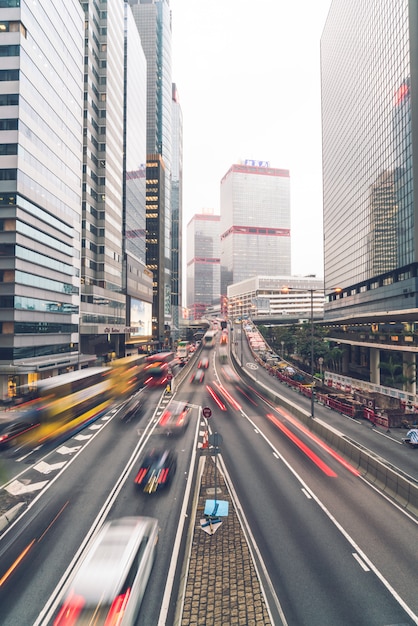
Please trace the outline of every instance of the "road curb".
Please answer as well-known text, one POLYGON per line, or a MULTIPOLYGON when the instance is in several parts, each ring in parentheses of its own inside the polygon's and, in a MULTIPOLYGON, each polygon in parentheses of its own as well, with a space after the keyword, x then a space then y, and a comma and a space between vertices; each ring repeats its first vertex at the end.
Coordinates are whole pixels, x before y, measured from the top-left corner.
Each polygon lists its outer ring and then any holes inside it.
POLYGON ((18 515, 21 509, 21 508, 25 506, 25 502, 20 502, 11 508, 0 516, 0 531, 4 530, 18 515))

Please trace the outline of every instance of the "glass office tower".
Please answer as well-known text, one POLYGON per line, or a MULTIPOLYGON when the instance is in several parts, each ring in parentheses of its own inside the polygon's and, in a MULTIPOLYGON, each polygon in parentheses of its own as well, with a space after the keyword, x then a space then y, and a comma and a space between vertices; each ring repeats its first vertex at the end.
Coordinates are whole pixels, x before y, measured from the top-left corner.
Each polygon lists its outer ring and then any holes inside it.
POLYGON ((0 315, 0 397, 12 396, 20 385, 33 382, 42 376, 58 374, 77 363, 80 279, 81 176, 83 106, 83 39, 84 17, 78 0, 31 2, 27 0, 11 0, 0 4, 0 315))
POLYGON ((155 189, 157 182, 159 187, 155 195, 163 203, 159 205, 150 197, 151 210, 146 210, 151 219, 150 224, 147 217, 147 230, 153 231, 154 235, 158 232, 158 241, 153 237, 147 241, 147 266, 154 274, 154 293, 153 316, 155 340, 161 345, 166 345, 169 340, 171 317, 172 279, 171 272, 172 216, 171 212, 172 138, 172 97, 171 12, 168 0, 128 0, 140 35, 147 62, 147 159, 150 164, 150 169, 147 173, 148 185, 149 189, 155 189), (161 227, 155 223, 156 219, 161 221, 161 227), (158 163, 156 176, 155 163, 158 163), (155 247, 161 248, 161 254, 155 247))
POLYGON ((356 315, 415 310, 418 305, 418 225, 415 195, 418 166, 418 30, 417 2, 408 0, 382 0, 378 2, 333 0, 321 39, 324 225, 325 285, 329 300, 326 306, 326 318, 340 318, 356 315))
POLYGON ((183 221, 182 214, 183 178, 183 122, 182 111, 176 84, 172 84, 172 131, 173 135, 172 146, 172 172, 171 195, 172 228, 171 237, 171 279, 172 331, 172 337, 174 340, 179 338, 181 333, 179 328, 182 312, 182 236, 183 221))
POLYGON ((122 231, 123 211, 123 183, 124 115, 124 4, 120 2, 91 1, 82 3, 85 13, 85 62, 83 150, 83 190, 82 205, 83 213, 82 236, 82 291, 80 328, 83 352, 99 355, 106 359, 114 355, 123 356, 124 329, 126 325, 126 299, 123 288, 123 235, 122 231))
POLYGON ((129 5, 125 2, 125 63, 124 134, 124 199, 123 203, 124 279, 124 289, 126 293, 127 332, 125 342, 126 354, 130 354, 138 348, 146 351, 146 345, 152 338, 152 274, 146 266, 146 88, 147 66, 138 30, 129 5))
POLYGON ((290 190, 290 178, 288 170, 271 168, 267 162, 252 162, 232 165, 221 181, 221 217, 220 221, 221 243, 221 294, 226 296, 227 286, 257 275, 290 275, 291 271, 290 190))

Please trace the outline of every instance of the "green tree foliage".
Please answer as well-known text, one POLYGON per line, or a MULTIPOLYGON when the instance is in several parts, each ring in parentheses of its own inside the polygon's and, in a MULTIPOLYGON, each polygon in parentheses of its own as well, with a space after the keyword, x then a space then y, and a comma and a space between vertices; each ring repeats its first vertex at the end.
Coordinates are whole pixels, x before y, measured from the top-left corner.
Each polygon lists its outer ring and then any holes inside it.
MULTIPOLYGON (((258 328, 263 336, 274 352, 286 359, 304 365, 306 370, 309 371, 311 363, 312 347, 312 327, 310 322, 305 322, 302 324, 294 324, 290 326, 281 325, 275 326, 259 326, 258 328)), ((323 362, 327 367, 333 371, 340 372, 342 363, 343 349, 331 344, 326 340, 328 331, 324 327, 314 324, 313 348, 314 364, 314 368, 315 372, 319 371, 319 364, 318 359, 323 357, 323 362)))

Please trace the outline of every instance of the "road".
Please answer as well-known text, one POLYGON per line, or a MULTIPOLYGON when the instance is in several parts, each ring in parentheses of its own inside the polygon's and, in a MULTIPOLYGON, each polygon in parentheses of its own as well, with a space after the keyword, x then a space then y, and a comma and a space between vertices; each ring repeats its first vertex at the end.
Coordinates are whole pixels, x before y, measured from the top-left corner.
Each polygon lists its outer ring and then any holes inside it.
MULTIPOLYGON (((192 406, 192 420, 184 436, 169 441, 180 457, 175 479, 167 492, 152 497, 137 493, 132 480, 144 449, 162 437, 153 428, 162 409, 158 407, 160 394, 150 393, 143 412, 127 424, 111 413, 100 420, 96 425, 43 458, 9 461, 9 471, 21 469, 21 476, 17 476, 27 502, 32 502, 25 515, 0 538, 0 601, 3 625, 50 623, 57 595, 80 552, 96 527, 106 518, 143 514, 159 518, 160 534, 157 557, 137 624, 149 626, 173 623, 178 587, 178 573, 183 555, 184 538, 188 525, 198 435, 201 430, 200 406, 211 406, 210 430, 222 435, 220 462, 249 535, 275 623, 280 625, 279 612, 284 613, 287 625, 356 625, 418 624, 418 601, 416 597, 417 523, 370 486, 345 461, 332 454, 277 406, 271 404, 258 390, 229 380, 228 371, 218 362, 216 348, 210 351, 210 365, 203 384, 191 384, 186 370, 184 384, 174 386, 175 399, 188 401, 192 406)), ((382 439, 355 424, 349 424, 370 438, 370 445, 382 439)), ((389 451, 399 444, 384 439, 389 451)), ((414 467, 404 466, 413 473, 414 467)))

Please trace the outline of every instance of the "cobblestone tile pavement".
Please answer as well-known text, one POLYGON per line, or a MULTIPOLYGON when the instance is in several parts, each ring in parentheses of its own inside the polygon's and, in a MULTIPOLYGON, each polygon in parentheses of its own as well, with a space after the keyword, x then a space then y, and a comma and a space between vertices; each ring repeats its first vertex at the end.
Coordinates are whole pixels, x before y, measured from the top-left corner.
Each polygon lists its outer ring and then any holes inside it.
POLYGON ((202 476, 191 549, 190 561, 186 584, 182 615, 179 622, 180 626, 267 626, 272 625, 246 539, 218 465, 216 473, 217 500, 229 501, 228 516, 222 518, 222 523, 213 534, 207 534, 201 527, 200 520, 204 518, 205 503, 207 499, 214 499, 215 465, 212 457, 207 455, 202 476))

